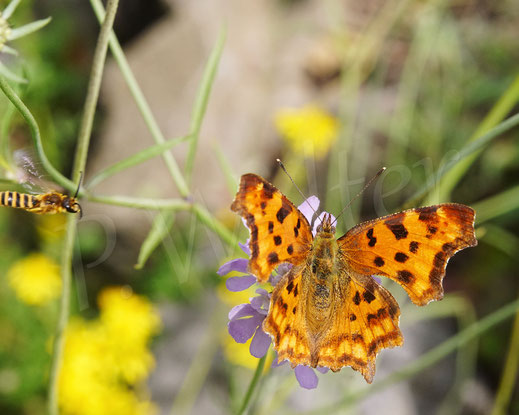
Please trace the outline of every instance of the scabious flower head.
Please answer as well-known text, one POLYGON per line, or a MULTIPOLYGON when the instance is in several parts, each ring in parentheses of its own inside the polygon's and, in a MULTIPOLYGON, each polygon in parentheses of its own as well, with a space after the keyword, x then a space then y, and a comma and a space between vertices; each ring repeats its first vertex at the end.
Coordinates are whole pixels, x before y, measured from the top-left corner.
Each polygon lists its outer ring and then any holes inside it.
POLYGON ((7 273, 7 277, 9 284, 16 294, 19 299, 27 304, 35 306, 42 306, 59 297, 61 290, 61 279, 59 271, 59 266, 51 259, 40 253, 33 253, 13 264, 7 273))
MULTIPOLYGON (((263 331, 262 324, 268 313, 271 294, 262 288, 258 288, 254 297, 250 298, 250 302, 233 307, 229 313, 228 332, 237 343, 245 343, 252 338, 249 349, 251 355, 257 358, 263 357, 268 351, 271 341, 270 336, 263 331)), ((238 291, 246 289, 253 285, 256 281, 255 277, 247 273, 248 260, 244 258, 238 258, 230 261, 222 265, 218 271, 219 275, 223 276, 232 271, 236 271, 246 275, 227 278, 226 285, 230 291, 238 291)), ((298 365, 294 370, 295 375, 301 387, 308 389, 316 388, 319 380, 313 369, 307 366, 298 365)), ((311 224, 314 212, 318 209, 319 199, 312 195, 302 203, 298 208, 311 224)), ((284 263, 279 265, 274 273, 269 278, 269 282, 272 286, 276 285, 284 274, 290 270, 291 264, 284 263)), ((246 254, 250 255, 248 244, 240 245, 246 254)), ((327 368, 318 368, 322 373, 326 372, 327 368)), ((324 211, 316 221, 323 217, 324 211)), ((275 362, 272 366, 279 366, 275 362)))
POLYGON ((316 106, 310 105, 299 109, 287 108, 278 110, 275 116, 275 126, 277 130, 293 151, 307 157, 323 158, 329 151, 334 142, 336 141, 338 133, 338 122, 336 118, 316 106))
POLYGON ((148 415, 156 413, 156 409, 146 396, 142 397, 135 392, 136 386, 148 376, 154 364, 153 358, 148 348, 149 339, 159 330, 161 320, 147 299, 134 294, 124 287, 111 287, 102 291, 99 297, 100 313, 99 318, 87 321, 81 318, 72 319, 66 330, 66 338, 63 362, 59 377, 59 402, 63 415, 99 415, 104 414, 123 415, 148 415))

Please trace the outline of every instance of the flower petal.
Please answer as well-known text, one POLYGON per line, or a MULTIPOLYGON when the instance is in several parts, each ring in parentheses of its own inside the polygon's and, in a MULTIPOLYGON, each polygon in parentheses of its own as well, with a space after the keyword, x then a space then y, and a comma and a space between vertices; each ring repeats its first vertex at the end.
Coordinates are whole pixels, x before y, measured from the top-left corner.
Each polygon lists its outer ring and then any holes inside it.
POLYGON ((312 218, 314 214, 317 210, 320 204, 320 202, 317 196, 310 196, 300 205, 298 206, 298 210, 305 216, 309 223, 313 222, 312 221, 312 218))
POLYGON ((267 352, 271 343, 271 339, 269 335, 267 335, 259 326, 252 340, 249 348, 251 355, 257 358, 263 357, 267 352))
POLYGON ((246 304, 241 304, 234 307, 230 310, 228 316, 229 320, 233 320, 238 319, 243 317, 252 316, 257 314, 256 310, 248 303, 244 303, 246 304))
POLYGON ((243 252, 249 256, 251 255, 251 252, 249 246, 249 240, 250 242, 249 238, 245 243, 246 244, 238 243, 238 244, 240 248, 241 248, 243 252))
POLYGON ((329 370, 329 368, 327 367, 318 366, 316 369, 317 370, 321 373, 324 374, 328 372, 329 370))
POLYGON ((232 271, 236 271, 240 272, 247 273, 248 260, 244 258, 238 258, 227 262, 220 267, 217 272, 218 275, 222 276, 232 271))
POLYGON ((306 389, 316 389, 318 382, 318 378, 313 369, 307 366, 298 365, 294 370, 296 378, 299 382, 300 386, 306 389))
POLYGON ((244 343, 251 338, 265 317, 256 315, 252 317, 232 320, 228 322, 228 331, 235 341, 239 343, 244 343))
POLYGON ((233 292, 237 292, 245 290, 251 286, 256 282, 256 278, 252 275, 247 275, 239 277, 231 277, 227 279, 225 283, 228 290, 233 292))

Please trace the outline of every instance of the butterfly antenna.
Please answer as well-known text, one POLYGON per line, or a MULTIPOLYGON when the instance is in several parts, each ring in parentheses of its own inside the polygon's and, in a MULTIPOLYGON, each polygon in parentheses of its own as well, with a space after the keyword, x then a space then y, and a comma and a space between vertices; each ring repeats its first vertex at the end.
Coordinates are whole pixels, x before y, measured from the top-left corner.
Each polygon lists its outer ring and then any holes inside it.
POLYGON ((304 196, 303 192, 300 189, 294 181, 291 176, 288 172, 284 165, 280 159, 276 159, 276 160, 281 168, 289 178, 294 186, 298 191, 302 197, 304 201, 308 204, 314 213, 317 214, 317 212, 316 211, 308 201, 308 198, 304 196))
POLYGON ((74 195, 74 199, 78 197, 77 196, 79 192, 81 185, 83 177, 83 173, 81 170, 80 175, 77 189, 74 195))
POLYGON ((350 202, 346 205, 335 219, 333 223, 332 222, 332 226, 336 223, 339 217, 343 214, 346 209, 350 207, 353 202, 374 182, 386 169, 386 167, 382 167, 368 182, 358 194, 350 200, 350 202))

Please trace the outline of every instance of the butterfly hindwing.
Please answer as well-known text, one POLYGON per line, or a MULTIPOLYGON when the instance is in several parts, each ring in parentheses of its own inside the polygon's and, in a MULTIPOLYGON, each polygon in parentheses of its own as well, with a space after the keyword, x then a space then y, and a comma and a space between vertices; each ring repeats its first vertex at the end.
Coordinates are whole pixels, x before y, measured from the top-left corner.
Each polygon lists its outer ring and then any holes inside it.
POLYGON ((319 365, 328 367, 334 371, 340 370, 343 366, 350 366, 357 371, 361 372, 367 382, 371 384, 375 371, 375 361, 377 353, 382 349, 395 347, 403 345, 403 339, 399 326, 400 309, 396 301, 391 294, 371 277, 355 274, 347 274, 343 271, 334 290, 336 298, 332 324, 325 336, 320 342, 318 355, 319 365))
POLYGON ((311 365, 310 347, 308 334, 305 323, 306 305, 304 300, 308 294, 307 291, 308 287, 303 282, 303 274, 304 266, 298 266, 291 269, 279 282, 272 293, 269 312, 263 323, 263 330, 272 337, 274 345, 274 349, 278 352, 278 361, 289 360, 294 367, 298 364, 311 365), (303 301, 299 301, 302 297, 303 301))
POLYGON ((404 287, 413 302, 418 305, 424 305, 433 300, 440 300, 443 296, 442 280, 445 274, 447 262, 457 251, 477 244, 474 232, 475 211, 469 207, 459 204, 442 204, 433 206, 408 210, 357 225, 338 240, 341 251, 352 270, 362 275, 381 275, 391 278, 404 287))
POLYGON ((230 209, 241 215, 245 220, 250 232, 250 244, 251 255, 249 263, 249 270, 262 282, 266 281, 273 269, 283 262, 297 264, 303 261, 311 245, 312 239, 311 229, 306 218, 282 193, 271 184, 259 176, 252 174, 246 174, 241 177, 239 189, 230 209))

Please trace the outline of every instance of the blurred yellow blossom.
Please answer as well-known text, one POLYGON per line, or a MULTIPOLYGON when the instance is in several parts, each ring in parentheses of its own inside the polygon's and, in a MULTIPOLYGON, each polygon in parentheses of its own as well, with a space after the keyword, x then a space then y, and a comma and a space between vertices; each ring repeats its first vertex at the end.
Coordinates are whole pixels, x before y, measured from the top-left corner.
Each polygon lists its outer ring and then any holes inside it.
POLYGON ((148 348, 149 339, 160 330, 160 318, 147 299, 132 293, 129 289, 122 287, 111 287, 102 291, 99 296, 100 314, 98 319, 88 321, 78 318, 72 320, 67 328, 63 363, 60 374, 59 385, 59 400, 63 414, 86 415, 98 415, 103 414, 146 415, 156 413, 156 408, 149 400, 141 399, 134 391, 136 386, 148 376, 154 365, 154 359, 148 348))
POLYGON ((321 158, 326 155, 337 138, 338 132, 338 122, 336 118, 323 110, 313 105, 309 105, 299 109, 282 109, 277 112, 275 116, 275 125, 277 130, 293 151, 307 157, 312 157, 321 158))
POLYGON ((59 266, 53 261, 44 255, 39 253, 34 253, 18 261, 11 266, 7 273, 7 277, 9 284, 15 292, 18 298, 24 302, 31 305, 44 305, 56 298, 61 294, 61 280, 59 270, 59 266))

